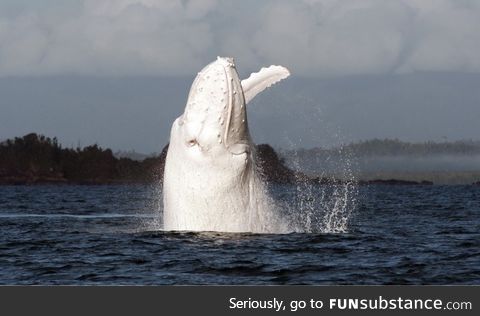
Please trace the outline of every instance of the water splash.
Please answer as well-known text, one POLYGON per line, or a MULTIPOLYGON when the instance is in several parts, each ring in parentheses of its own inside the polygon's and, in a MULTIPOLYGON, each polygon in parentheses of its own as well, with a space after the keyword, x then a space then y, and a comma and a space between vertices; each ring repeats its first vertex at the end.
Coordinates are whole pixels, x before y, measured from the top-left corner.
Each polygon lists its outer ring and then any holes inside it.
POLYGON ((287 165, 297 173, 294 185, 286 185, 280 190, 272 185, 271 193, 279 203, 283 213, 288 219, 292 230, 297 232, 320 233, 344 233, 349 231, 357 207, 358 189, 355 173, 355 157, 349 152, 340 147, 337 154, 333 157, 329 157, 329 168, 321 164, 319 157, 311 157, 317 162, 313 173, 306 167, 299 154, 299 149, 304 143, 321 145, 326 137, 330 142, 345 143, 342 132, 338 127, 327 121, 318 100, 314 100, 302 94, 280 90, 273 94, 266 94, 272 100, 264 100, 271 106, 278 106, 278 104, 302 104, 309 109, 308 113, 300 110, 292 111, 290 119, 301 122, 311 120, 312 115, 318 123, 314 126, 306 127, 302 130, 304 139, 292 139, 293 131, 289 131, 287 124, 283 132, 283 141, 289 145, 289 155, 282 158, 287 161, 287 165), (311 181, 307 175, 321 179, 330 179, 334 181, 311 181))
MULTIPOLYGON (((356 208, 358 190, 355 179, 351 161, 347 155, 344 155, 342 161, 338 161, 339 169, 335 176, 339 179, 328 182, 313 181, 301 174, 302 166, 300 160, 297 156, 290 157, 290 166, 297 172, 297 176, 293 185, 285 185, 280 188, 271 186, 271 193, 279 203, 283 213, 290 223, 291 229, 296 232, 319 233, 344 233, 349 231, 349 227, 356 208)), ((321 171, 318 178, 323 179, 331 178, 333 176, 325 171, 321 171)))
POLYGON ((138 231, 158 231, 163 230, 163 210, 162 185, 161 181, 155 181, 147 190, 149 195, 145 202, 144 209, 148 211, 152 216, 152 218, 148 220, 142 220, 139 224, 138 231))

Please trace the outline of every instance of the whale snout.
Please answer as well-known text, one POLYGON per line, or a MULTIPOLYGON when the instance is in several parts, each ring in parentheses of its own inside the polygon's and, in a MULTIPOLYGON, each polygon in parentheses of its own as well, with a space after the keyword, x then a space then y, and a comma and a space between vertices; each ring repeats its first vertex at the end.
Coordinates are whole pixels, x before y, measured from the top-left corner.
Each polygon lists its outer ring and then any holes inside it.
POLYGON ((217 57, 217 60, 208 65, 199 72, 192 85, 185 110, 180 122, 185 133, 185 143, 191 146, 198 145, 208 149, 214 146, 220 146, 235 154, 241 154, 247 150, 250 139, 248 129, 244 95, 239 77, 235 67, 233 58, 217 57))

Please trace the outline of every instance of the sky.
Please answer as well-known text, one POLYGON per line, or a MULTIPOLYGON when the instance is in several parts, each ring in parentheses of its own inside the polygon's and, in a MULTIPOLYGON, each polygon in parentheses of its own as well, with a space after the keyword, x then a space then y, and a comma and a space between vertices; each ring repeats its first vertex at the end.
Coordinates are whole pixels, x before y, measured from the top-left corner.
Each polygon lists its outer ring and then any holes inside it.
POLYGON ((33 132, 57 137, 67 146, 98 144, 115 149, 158 152, 168 140, 170 124, 183 110, 190 85, 197 72, 218 56, 234 56, 241 78, 265 65, 280 64, 290 69, 293 76, 257 97, 249 107, 249 121, 254 140, 285 148, 323 146, 378 137, 397 138, 410 141, 480 139, 480 0, 379 0, 227 1, 205 0, 0 0, 0 140, 33 132))

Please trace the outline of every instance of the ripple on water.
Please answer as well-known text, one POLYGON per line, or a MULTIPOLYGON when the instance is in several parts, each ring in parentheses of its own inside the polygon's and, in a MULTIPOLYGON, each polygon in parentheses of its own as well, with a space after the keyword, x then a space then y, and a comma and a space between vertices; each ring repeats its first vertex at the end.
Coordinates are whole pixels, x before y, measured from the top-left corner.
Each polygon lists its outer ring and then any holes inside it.
MULTIPOLYGON (((165 232, 157 229, 160 217, 158 191, 146 186, 35 186, 25 187, 2 187, 0 194, 0 284, 480 284, 480 190, 473 187, 443 186, 360 187, 358 208, 347 233, 295 233, 279 235, 271 234, 234 234, 211 232, 165 232)), ((288 187, 278 186, 278 193, 288 198, 288 187)))

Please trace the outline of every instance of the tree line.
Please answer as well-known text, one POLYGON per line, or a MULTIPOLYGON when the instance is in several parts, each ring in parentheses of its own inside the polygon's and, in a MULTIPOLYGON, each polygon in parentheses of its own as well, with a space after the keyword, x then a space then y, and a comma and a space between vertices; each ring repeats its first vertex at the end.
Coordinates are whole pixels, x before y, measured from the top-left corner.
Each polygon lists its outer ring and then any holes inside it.
MULTIPOLYGON (((31 133, 22 137, 7 140, 0 143, 0 184, 68 183, 90 184, 129 183, 149 183, 162 180, 168 146, 165 146, 160 154, 140 161, 127 158, 117 158, 110 149, 104 149, 97 145, 93 145, 81 148, 62 148, 57 139, 31 133)), ((256 146, 259 159, 259 168, 267 180, 277 182, 292 182, 298 175, 285 166, 283 162, 271 146, 265 144, 256 146)))
POLYGON ((142 161, 137 161, 126 158, 116 158, 110 149, 104 149, 97 145, 93 145, 81 148, 62 148, 57 139, 31 133, 22 137, 17 137, 0 143, 0 183, 68 182, 87 183, 143 182, 156 180, 163 171, 165 151, 158 156, 149 158, 142 161))

